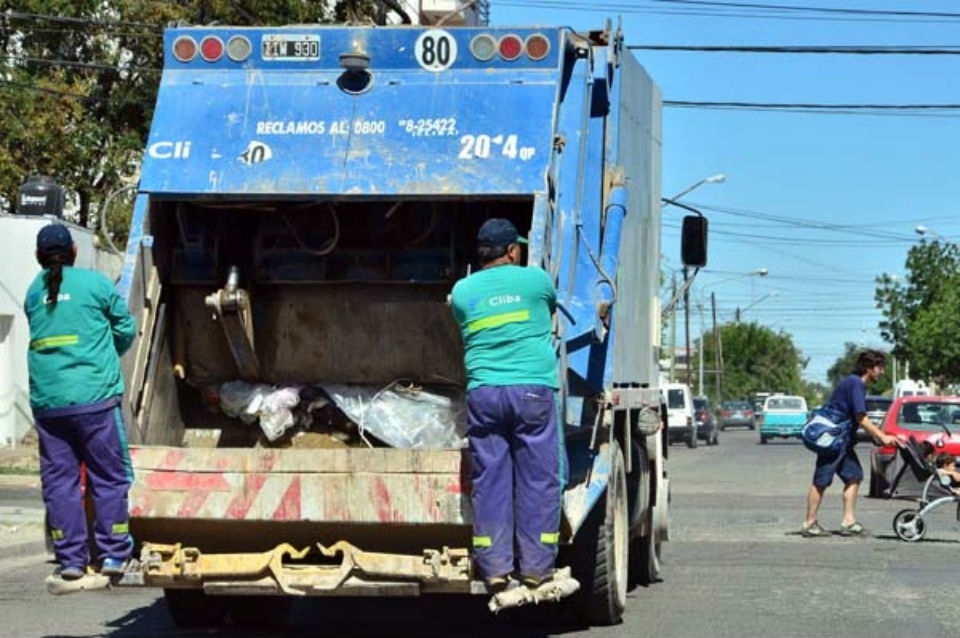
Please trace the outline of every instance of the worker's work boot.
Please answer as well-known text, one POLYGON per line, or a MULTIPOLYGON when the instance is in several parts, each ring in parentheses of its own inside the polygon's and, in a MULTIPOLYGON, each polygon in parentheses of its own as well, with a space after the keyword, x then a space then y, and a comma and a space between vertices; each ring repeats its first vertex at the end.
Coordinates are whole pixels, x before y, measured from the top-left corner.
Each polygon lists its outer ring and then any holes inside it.
POLYGON ((556 602, 573 594, 580 589, 579 582, 573 578, 569 567, 565 567, 553 571, 549 576, 536 578, 527 576, 521 578, 520 583, 494 595, 487 604, 491 612, 495 614, 505 609, 543 602, 556 602))
POLYGON ((530 590, 517 581, 511 579, 506 587, 492 596, 488 603, 488 608, 492 613, 496 614, 505 609, 517 607, 536 602, 535 601, 530 590))
POLYGON ((528 586, 536 603, 545 602, 557 602, 573 594, 579 590, 580 586, 579 582, 573 578, 569 567, 564 567, 556 570, 547 578, 540 580, 538 584, 531 588, 528 586))
POLYGON ((110 586, 110 580, 107 576, 93 572, 89 569, 83 570, 76 568, 59 568, 51 575, 46 578, 45 582, 48 593, 55 595, 61 595, 90 590, 103 589, 110 586))

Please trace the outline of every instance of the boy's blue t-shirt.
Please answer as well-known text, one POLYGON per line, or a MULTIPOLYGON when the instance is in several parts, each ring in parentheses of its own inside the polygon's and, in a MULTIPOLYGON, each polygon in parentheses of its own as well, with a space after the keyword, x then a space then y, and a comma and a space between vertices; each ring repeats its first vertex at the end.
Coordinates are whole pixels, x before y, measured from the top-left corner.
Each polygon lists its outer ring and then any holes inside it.
POLYGON ((861 377, 855 374, 851 374, 841 380, 834 390, 827 402, 827 406, 839 412, 851 420, 855 429, 862 415, 866 413, 866 386, 861 377))
POLYGON ((481 270, 457 282, 452 290, 451 303, 454 315, 460 326, 465 349, 465 364, 469 390, 485 385, 496 386, 526 384, 544 385, 555 389, 559 387, 556 355, 552 338, 552 315, 556 306, 556 290, 548 274, 540 268, 502 265, 481 270))

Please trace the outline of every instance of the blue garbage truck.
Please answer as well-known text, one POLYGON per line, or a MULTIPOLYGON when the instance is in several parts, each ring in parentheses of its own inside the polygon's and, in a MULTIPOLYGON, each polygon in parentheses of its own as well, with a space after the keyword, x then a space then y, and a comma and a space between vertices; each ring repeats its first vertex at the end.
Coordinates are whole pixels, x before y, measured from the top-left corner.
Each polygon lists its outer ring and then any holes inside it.
MULTIPOLYGON (((170 614, 181 625, 253 622, 282 615, 289 602, 304 596, 404 596, 488 593, 471 560, 470 472, 463 437, 464 350, 447 298, 454 283, 473 269, 477 228, 490 217, 509 218, 529 242, 525 261, 550 273, 559 293, 554 329, 569 478, 564 494, 559 564, 570 569, 581 588, 566 601, 587 622, 609 625, 621 621, 629 589, 660 579, 661 544, 668 539, 669 487, 659 375, 661 248, 661 96, 658 88, 625 45, 622 31, 609 23, 597 31, 579 32, 567 27, 323 26, 244 27, 188 26, 165 29, 163 68, 119 285, 140 323, 138 340, 124 360, 127 390, 124 403, 135 475, 129 510, 139 560, 121 584, 162 588, 170 614)), ((684 223, 681 252, 693 266, 706 257, 705 223, 684 223)))

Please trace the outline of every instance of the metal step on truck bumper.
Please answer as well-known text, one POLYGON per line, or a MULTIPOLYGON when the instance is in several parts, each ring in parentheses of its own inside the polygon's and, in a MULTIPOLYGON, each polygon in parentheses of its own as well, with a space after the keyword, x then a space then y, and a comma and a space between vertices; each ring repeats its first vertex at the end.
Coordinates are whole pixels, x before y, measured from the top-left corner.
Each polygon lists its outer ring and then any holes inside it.
POLYGON ((427 549, 420 555, 366 552, 345 541, 340 541, 330 546, 317 545, 299 550, 286 543, 261 553, 203 553, 196 548, 166 544, 144 543, 139 564, 132 567, 119 581, 118 585, 202 590, 211 595, 364 596, 414 596, 431 593, 483 594, 488 592, 484 582, 474 580, 469 549, 463 548, 427 549))

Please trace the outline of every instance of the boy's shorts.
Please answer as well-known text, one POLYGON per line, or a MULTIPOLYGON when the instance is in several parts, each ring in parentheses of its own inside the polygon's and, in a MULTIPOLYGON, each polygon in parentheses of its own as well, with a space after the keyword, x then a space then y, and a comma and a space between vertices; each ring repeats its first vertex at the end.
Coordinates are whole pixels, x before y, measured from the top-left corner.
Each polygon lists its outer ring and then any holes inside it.
POLYGON ((853 482, 862 482, 864 476, 861 464, 855 450, 851 447, 843 454, 833 457, 828 455, 818 454, 813 480, 813 485, 819 488, 826 488, 831 484, 834 474, 838 475, 845 484, 853 482))

